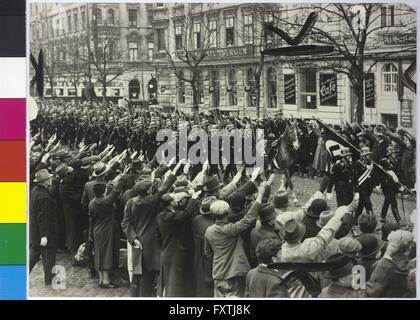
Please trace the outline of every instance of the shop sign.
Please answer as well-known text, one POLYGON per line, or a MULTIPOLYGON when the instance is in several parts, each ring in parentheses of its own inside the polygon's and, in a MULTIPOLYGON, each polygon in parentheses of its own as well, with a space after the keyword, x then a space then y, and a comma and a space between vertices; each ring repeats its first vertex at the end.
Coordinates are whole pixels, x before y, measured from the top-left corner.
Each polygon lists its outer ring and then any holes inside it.
POLYGON ((296 104, 296 87, 295 74, 285 74, 284 77, 284 98, 285 104, 289 104, 293 105, 296 104))
POLYGON ((320 76, 320 86, 319 90, 320 100, 320 105, 325 106, 337 106, 337 76, 335 73, 331 74, 332 73, 325 74, 321 73, 320 76))
POLYGON ((412 126, 412 110, 411 101, 407 100, 403 100, 405 101, 402 101, 401 106, 400 120, 401 124, 402 127, 411 128, 412 126))
POLYGON ((367 73, 365 79, 365 107, 368 108, 375 108, 375 77, 373 73, 367 73))

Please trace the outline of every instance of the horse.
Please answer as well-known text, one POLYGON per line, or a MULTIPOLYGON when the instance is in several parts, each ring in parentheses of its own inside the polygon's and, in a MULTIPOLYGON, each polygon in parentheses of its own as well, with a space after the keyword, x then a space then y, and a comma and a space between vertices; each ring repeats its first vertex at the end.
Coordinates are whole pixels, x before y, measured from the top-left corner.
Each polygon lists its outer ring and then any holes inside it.
POLYGON ((297 159, 297 152, 300 147, 300 143, 298 138, 297 121, 292 122, 288 121, 288 125, 287 125, 285 130, 275 142, 273 143, 272 148, 277 148, 271 161, 271 167, 274 173, 278 173, 284 175, 285 181, 282 178, 282 187, 280 188, 285 190, 289 187, 292 192, 293 202, 296 204, 298 201, 296 197, 295 193, 293 189, 294 187, 291 178, 295 171, 295 166, 297 159))

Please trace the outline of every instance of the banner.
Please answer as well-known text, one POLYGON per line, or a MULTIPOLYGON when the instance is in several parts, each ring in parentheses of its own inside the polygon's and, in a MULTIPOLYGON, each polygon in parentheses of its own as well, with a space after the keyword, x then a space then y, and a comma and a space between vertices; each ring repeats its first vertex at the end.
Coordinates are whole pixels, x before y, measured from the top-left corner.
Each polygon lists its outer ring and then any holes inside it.
POLYGON ((403 100, 401 103, 401 107, 400 122, 402 127, 410 128, 413 126, 412 115, 412 110, 411 101, 407 100, 403 100))
POLYGON ((375 77, 373 73, 367 73, 365 79, 365 107, 368 108, 375 108, 375 77))
POLYGON ((320 105, 323 106, 337 106, 337 76, 335 73, 333 74, 330 73, 326 74, 321 73, 319 76, 320 78, 320 86, 319 90, 320 100, 320 105))
POLYGON ((329 127, 317 119, 316 120, 320 128, 323 128, 325 131, 325 137, 326 141, 325 142, 326 148, 332 160, 332 163, 335 163, 340 158, 341 150, 348 147, 355 157, 358 158, 360 154, 360 151, 347 141, 343 138, 337 134, 329 127))
POLYGON ((285 74, 284 77, 284 103, 286 104, 290 104, 295 105, 296 103, 296 88, 295 75, 293 74, 285 74))

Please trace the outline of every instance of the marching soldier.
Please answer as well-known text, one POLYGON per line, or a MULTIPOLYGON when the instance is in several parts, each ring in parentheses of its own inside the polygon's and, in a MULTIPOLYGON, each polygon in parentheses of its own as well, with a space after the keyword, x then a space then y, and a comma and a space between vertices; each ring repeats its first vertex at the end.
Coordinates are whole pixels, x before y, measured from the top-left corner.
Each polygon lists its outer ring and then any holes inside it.
POLYGON ((352 154, 348 148, 343 148, 340 155, 341 159, 333 166, 329 184, 327 190, 327 199, 331 200, 332 196, 331 192, 334 185, 335 187, 337 202, 338 207, 345 205, 349 205, 353 201, 354 197, 354 193, 358 193, 358 180, 355 168, 352 162, 352 154))
POLYGON ((397 158, 399 150, 391 146, 387 148, 387 156, 382 159, 380 163, 382 167, 388 174, 383 173, 381 176, 381 187, 385 198, 384 201, 381 212, 381 222, 385 223, 386 221, 389 206, 391 205, 391 210, 396 222, 401 225, 401 216, 400 218, 396 197, 397 192, 398 194, 398 181, 399 183, 398 177, 400 173, 397 158))
POLYGON ((361 149, 360 159, 356 163, 356 169, 358 178, 359 190, 360 197, 358 207, 356 211, 356 218, 358 218, 365 208, 367 213, 373 214, 372 203, 370 199, 373 189, 376 183, 375 178, 375 171, 372 160, 372 153, 369 147, 366 146, 361 149))

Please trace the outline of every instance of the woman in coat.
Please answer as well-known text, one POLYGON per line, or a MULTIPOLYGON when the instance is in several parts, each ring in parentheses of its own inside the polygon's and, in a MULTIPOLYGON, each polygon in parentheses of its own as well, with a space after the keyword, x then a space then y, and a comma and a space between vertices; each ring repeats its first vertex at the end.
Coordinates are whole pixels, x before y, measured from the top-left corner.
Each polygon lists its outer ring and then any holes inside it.
POLYGON ((171 204, 160 213, 157 218, 159 233, 162 245, 160 257, 161 261, 161 268, 158 285, 158 295, 168 297, 185 297, 192 296, 192 288, 191 277, 192 267, 191 258, 192 252, 191 223, 193 211, 198 207, 196 199, 201 192, 199 191, 193 195, 189 203, 187 198, 181 199, 181 194, 188 195, 187 192, 175 193, 174 198, 179 196, 179 199, 172 200, 171 204))
POLYGON ((94 244, 94 265, 99 274, 99 286, 103 288, 115 288, 116 286, 110 282, 109 275, 109 271, 118 267, 119 247, 119 225, 116 216, 116 207, 114 203, 119 196, 123 181, 121 178, 117 185, 110 194, 106 195, 107 184, 103 183, 98 183, 93 186, 95 196, 93 200, 89 203, 90 233, 92 235, 94 244))
POLYGON ((320 173, 320 176, 322 176, 327 172, 329 171, 329 163, 328 152, 326 148, 325 141, 325 132, 321 131, 321 133, 319 137, 318 138, 318 145, 315 154, 313 164, 313 168, 320 173))

